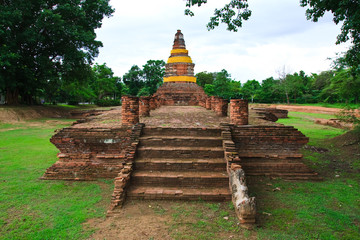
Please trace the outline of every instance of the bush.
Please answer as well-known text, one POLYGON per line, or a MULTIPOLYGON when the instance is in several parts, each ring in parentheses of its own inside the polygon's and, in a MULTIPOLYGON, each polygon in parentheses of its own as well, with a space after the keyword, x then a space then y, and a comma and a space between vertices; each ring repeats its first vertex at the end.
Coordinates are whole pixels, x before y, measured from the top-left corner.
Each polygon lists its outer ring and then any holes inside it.
POLYGON ((114 99, 100 99, 95 101, 95 104, 102 107, 111 106, 117 106, 121 105, 120 100, 114 99))

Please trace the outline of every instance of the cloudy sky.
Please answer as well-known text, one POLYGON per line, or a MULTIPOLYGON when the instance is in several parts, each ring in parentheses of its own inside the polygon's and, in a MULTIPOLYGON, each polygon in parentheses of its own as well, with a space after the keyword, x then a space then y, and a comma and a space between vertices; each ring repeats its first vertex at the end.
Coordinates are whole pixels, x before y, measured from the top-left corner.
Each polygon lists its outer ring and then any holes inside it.
POLYGON ((103 42, 104 47, 100 49, 99 57, 95 61, 101 64, 105 62, 114 71, 115 75, 121 77, 134 65, 143 66, 149 59, 167 61, 173 43, 173 39, 177 29, 181 29, 184 36, 187 49, 195 64, 195 73, 203 71, 216 72, 225 69, 231 74, 232 78, 243 83, 250 79, 262 80, 272 76, 277 77, 277 70, 285 66, 289 73, 304 70, 307 74, 320 72, 329 69, 331 61, 326 58, 335 57, 336 52, 342 52, 346 50, 346 45, 335 45, 336 37, 340 32, 340 26, 336 26, 332 21, 332 17, 329 13, 317 23, 305 20, 305 8, 300 8, 298 0, 249 0, 252 16, 237 33, 230 32, 223 26, 211 31, 207 31, 206 25, 215 8, 221 8, 228 0, 210 0, 200 8, 194 6, 195 17, 184 16, 185 0, 147 0, 125 1, 111 0, 110 4, 116 9, 112 18, 104 19, 102 28, 97 31, 97 39, 103 42))

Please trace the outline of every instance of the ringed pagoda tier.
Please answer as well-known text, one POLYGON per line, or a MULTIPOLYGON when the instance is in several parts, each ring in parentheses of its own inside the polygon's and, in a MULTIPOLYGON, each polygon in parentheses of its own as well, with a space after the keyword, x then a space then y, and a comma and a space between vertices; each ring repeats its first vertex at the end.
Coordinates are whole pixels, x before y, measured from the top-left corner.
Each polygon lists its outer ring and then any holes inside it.
POLYGON ((194 75, 194 67, 195 65, 189 55, 185 45, 184 37, 180 30, 177 30, 174 40, 173 47, 171 51, 171 54, 165 66, 165 75, 163 79, 163 85, 159 87, 153 97, 157 97, 162 105, 204 105, 207 96, 202 88, 196 84, 196 78, 194 75))
POLYGON ((183 33, 182 35, 181 30, 177 30, 177 32, 175 35, 173 47, 171 51, 171 54, 165 66, 165 73, 164 82, 192 82, 196 83, 196 77, 194 77, 194 68, 195 64, 193 63, 191 58, 188 54, 188 50, 186 48, 183 33))

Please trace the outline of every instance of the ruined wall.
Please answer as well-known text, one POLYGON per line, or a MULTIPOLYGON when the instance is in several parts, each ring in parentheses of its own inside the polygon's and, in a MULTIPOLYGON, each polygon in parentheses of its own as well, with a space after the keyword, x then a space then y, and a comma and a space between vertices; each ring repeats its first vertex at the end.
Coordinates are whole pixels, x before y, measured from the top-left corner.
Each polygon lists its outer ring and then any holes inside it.
POLYGON ((63 129, 54 135, 50 140, 60 151, 58 154, 58 160, 55 164, 48 168, 42 178, 43 179, 83 180, 94 180, 98 178, 112 178, 116 177, 127 161, 132 152, 131 145, 135 140, 134 127, 125 127, 108 129, 98 128, 78 128, 72 127, 63 129))
POLYGON ((290 157, 303 157, 299 152, 299 149, 308 142, 308 138, 292 126, 252 126, 248 125, 246 126, 234 126, 232 129, 232 136, 240 157, 265 157, 269 156, 290 157))
POLYGON ((316 179, 318 175, 308 168, 301 160, 303 155, 299 152, 300 148, 308 142, 308 138, 295 128, 290 126, 253 126, 247 125, 245 126, 232 126, 232 138, 235 144, 235 148, 238 153, 240 160, 239 164, 242 166, 247 175, 264 175, 277 176, 294 179, 316 179))

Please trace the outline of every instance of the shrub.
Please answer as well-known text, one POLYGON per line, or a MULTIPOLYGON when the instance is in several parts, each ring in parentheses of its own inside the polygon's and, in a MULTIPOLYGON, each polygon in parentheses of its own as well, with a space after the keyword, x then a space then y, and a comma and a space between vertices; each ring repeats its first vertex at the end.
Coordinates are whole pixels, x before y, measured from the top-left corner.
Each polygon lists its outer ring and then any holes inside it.
POLYGON ((100 99, 95 101, 95 104, 102 107, 111 106, 117 106, 121 105, 120 100, 116 99, 100 99))

